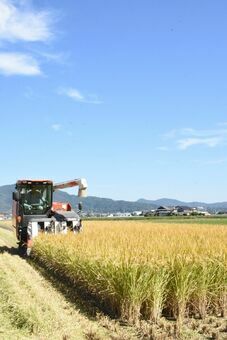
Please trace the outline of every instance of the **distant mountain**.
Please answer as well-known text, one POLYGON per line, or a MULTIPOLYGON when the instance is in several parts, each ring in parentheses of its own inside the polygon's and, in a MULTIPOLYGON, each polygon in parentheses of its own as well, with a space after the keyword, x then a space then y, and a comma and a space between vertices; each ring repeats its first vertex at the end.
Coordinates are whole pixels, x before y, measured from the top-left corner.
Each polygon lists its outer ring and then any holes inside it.
POLYGON ((102 198, 93 196, 89 196, 86 198, 80 198, 74 195, 69 195, 68 193, 61 191, 56 191, 54 194, 54 200, 58 201, 69 202, 73 207, 77 207, 78 204, 81 200, 83 204, 83 211, 88 212, 104 213, 125 212, 129 212, 147 210, 155 209, 158 207, 154 204, 148 203, 133 202, 121 200, 114 200, 107 198, 102 198))
POLYGON ((227 202, 218 202, 214 203, 196 202, 198 201, 192 202, 186 202, 173 199, 165 198, 161 198, 163 199, 154 200, 140 199, 136 202, 147 204, 154 204, 160 206, 188 206, 194 208, 198 207, 202 207, 210 211, 216 211, 218 210, 223 211, 227 211, 227 202))
MULTIPOLYGON (((135 202, 128 201, 122 200, 115 200, 107 198, 103 198, 92 196, 85 198, 79 198, 75 195, 71 195, 66 192, 57 190, 54 194, 54 200, 62 202, 68 202, 75 208, 77 208, 78 202, 82 201, 83 205, 83 212, 107 213, 124 212, 141 211, 145 211, 158 208, 157 207, 162 205, 167 206, 175 206, 180 205, 194 207, 203 207, 211 211, 227 211, 227 202, 210 203, 210 204, 202 202, 185 202, 173 199, 165 198, 154 200, 140 199, 135 202)), ((12 192, 14 191, 15 185, 5 185, 0 187, 0 212, 11 212, 12 198, 12 192)))
MULTIPOLYGON (((93 196, 90 196, 86 198, 80 198, 74 195, 71 195, 64 191, 57 190, 54 194, 54 201, 68 202, 75 208, 77 208, 79 202, 82 201, 83 205, 83 211, 86 212, 104 213, 125 212, 140 211, 145 210, 149 210, 157 208, 156 204, 148 203, 133 202, 121 200, 114 200, 107 198, 101 198, 93 196)), ((0 186, 0 212, 11 212, 12 200, 12 192, 14 191, 15 185, 7 185, 3 186, 0 186)))
POLYGON ((0 212, 9 212, 11 211, 12 201, 12 193, 14 189, 15 185, 3 185, 5 186, 0 186, 0 212))
POLYGON ((144 199, 140 199, 136 202, 150 204, 154 204, 160 206, 173 206, 182 205, 186 205, 185 202, 180 201, 178 200, 166 198, 161 198, 163 199, 151 200, 144 199))

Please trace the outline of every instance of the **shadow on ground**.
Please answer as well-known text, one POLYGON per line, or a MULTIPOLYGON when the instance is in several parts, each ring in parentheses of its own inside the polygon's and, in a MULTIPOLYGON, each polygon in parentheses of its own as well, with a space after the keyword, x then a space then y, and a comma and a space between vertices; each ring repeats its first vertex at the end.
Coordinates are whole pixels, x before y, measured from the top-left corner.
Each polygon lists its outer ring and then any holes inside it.
POLYGON ((54 288, 64 296, 68 302, 74 306, 77 310, 79 309, 81 313, 91 320, 97 320, 97 315, 104 314, 108 315, 112 319, 116 319, 116 315, 114 315, 104 306, 92 296, 88 294, 82 289, 75 284, 67 280, 62 276, 49 270, 45 265, 38 261, 31 258, 27 259, 33 267, 40 272, 42 276, 50 282, 54 288))
POLYGON ((0 254, 7 253, 13 256, 18 256, 22 258, 23 259, 27 259, 28 257, 27 252, 26 254, 26 250, 25 248, 13 247, 8 246, 4 245, 5 246, 0 246, 0 254))
POLYGON ((5 252, 10 254, 11 255, 15 255, 19 256, 20 254, 19 249, 16 247, 0 246, 0 254, 5 253, 5 252))

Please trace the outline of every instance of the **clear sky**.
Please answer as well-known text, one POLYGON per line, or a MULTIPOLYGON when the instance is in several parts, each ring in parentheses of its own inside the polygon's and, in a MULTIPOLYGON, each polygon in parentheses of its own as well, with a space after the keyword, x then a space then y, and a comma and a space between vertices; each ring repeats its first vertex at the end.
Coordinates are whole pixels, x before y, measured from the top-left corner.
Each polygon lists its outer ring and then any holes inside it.
POLYGON ((210 202, 227 200, 227 19, 227 0, 192 0, 188 1, 176 0, 35 0, 0 0, 0 64, 1 168, 0 185, 13 183, 20 178, 48 178, 58 181, 81 177, 87 178, 89 185, 89 195, 119 199, 135 200, 139 198, 156 199, 164 196, 188 201, 199 200, 210 202))

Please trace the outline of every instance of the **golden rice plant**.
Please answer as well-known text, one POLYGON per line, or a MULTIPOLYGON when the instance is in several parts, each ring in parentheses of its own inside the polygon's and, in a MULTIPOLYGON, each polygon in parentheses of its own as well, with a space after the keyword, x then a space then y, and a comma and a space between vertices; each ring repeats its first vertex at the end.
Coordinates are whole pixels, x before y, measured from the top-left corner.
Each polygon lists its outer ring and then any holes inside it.
POLYGON ((71 234, 65 235, 42 235, 36 239, 33 251, 33 257, 74 284, 93 296, 114 314, 135 324, 141 318, 157 322, 162 315, 173 316, 178 320, 180 326, 185 316, 192 316, 199 315, 202 319, 207 315, 226 315, 227 259, 227 227, 222 226, 175 224, 168 225, 167 223, 159 224, 137 221, 90 221, 85 223, 84 231, 78 235, 71 234))

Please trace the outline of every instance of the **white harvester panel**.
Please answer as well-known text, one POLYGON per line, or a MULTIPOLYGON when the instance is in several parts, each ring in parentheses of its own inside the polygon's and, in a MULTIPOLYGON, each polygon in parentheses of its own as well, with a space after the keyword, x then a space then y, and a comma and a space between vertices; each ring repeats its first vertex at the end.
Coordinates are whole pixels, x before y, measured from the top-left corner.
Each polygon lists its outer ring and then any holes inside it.
POLYGON ((38 235, 38 222, 32 222, 31 225, 31 234, 32 238, 39 236, 38 235))

